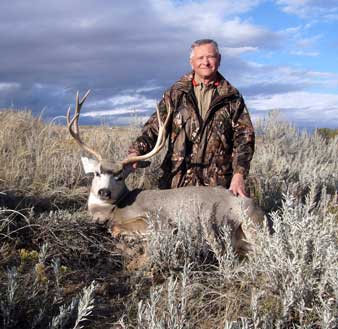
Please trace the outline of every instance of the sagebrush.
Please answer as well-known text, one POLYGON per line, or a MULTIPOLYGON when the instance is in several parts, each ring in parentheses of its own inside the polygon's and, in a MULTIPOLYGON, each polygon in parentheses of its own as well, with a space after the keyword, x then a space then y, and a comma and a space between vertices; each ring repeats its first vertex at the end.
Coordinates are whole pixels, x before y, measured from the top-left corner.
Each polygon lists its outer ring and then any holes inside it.
MULTIPOLYGON (((139 241, 120 241, 110 236, 104 228, 91 223, 85 209, 90 178, 84 176, 80 163, 81 151, 63 126, 45 123, 39 118, 34 118, 30 112, 8 110, 0 113, 0 160, 3 165, 0 169, 0 293, 0 327, 7 328, 222 328, 337 328, 338 308, 337 196, 338 182, 338 139, 323 137, 319 131, 312 134, 301 132, 274 113, 266 120, 256 123, 258 141, 248 183, 251 195, 265 209, 270 224, 257 232, 257 244, 253 253, 245 259, 239 258, 230 247, 228 227, 223 228, 221 241, 212 241, 202 223, 193 235, 186 219, 178 218, 179 227, 153 225, 147 240, 149 248, 146 265, 130 272, 130 261, 134 261, 144 244, 139 241), (122 255, 119 248, 120 243, 128 244, 133 251, 130 255, 122 255), (219 242, 226 246, 226 252, 219 253, 219 242)), ((83 127, 83 139, 107 158, 122 159, 127 155, 127 146, 138 133, 138 127, 116 128, 102 126, 98 127, 83 127)), ((156 189, 156 180, 159 174, 160 154, 146 170, 140 170, 128 179, 129 186, 156 189)), ((159 214, 149 214, 150 224, 159 214)))

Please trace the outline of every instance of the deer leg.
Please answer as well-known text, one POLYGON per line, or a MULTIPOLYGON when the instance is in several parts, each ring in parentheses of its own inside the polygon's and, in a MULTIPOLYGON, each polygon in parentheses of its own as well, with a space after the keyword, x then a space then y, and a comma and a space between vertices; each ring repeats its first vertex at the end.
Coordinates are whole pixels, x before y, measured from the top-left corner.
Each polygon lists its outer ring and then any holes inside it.
POLYGON ((145 218, 141 217, 130 219, 118 221, 112 221, 110 224, 109 230, 112 235, 112 236, 116 237, 122 235, 128 235, 137 233, 142 234, 146 233, 148 226, 147 222, 146 222, 145 218))
POLYGON ((233 237, 233 246, 235 250, 239 256, 244 256, 246 255, 253 250, 253 248, 252 244, 248 242, 245 234, 242 228, 242 225, 238 225, 240 226, 235 230, 233 237))

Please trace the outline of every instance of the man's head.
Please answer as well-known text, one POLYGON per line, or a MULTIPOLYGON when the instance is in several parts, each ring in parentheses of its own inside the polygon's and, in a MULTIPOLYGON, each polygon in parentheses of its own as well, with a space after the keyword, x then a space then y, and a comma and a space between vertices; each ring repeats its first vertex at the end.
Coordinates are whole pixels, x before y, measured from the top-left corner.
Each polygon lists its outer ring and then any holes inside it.
POLYGON ((201 39, 203 40, 198 40, 193 43, 191 47, 190 59, 190 63, 194 72, 198 75, 201 80, 207 80, 211 81, 215 79, 219 65, 220 65, 221 57, 218 47, 217 43, 213 40, 209 39, 201 39))

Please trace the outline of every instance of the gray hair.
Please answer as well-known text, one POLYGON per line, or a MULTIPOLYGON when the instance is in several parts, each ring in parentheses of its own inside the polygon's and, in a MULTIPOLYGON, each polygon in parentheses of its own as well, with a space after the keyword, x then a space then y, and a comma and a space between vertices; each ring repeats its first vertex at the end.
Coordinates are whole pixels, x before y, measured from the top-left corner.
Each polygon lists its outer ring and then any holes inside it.
POLYGON ((193 42, 190 49, 190 58, 192 58, 194 54, 194 49, 199 46, 207 44, 211 44, 213 45, 215 49, 217 54, 220 55, 219 50, 217 42, 211 39, 201 39, 193 42))

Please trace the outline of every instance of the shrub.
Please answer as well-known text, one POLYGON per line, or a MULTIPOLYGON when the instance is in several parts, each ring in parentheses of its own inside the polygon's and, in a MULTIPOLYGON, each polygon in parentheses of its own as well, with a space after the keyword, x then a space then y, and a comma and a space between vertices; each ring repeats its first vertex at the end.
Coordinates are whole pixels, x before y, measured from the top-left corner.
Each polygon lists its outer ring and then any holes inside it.
MULTIPOLYGON (((44 123, 27 112, 4 111, 0 115, 0 121, 3 128, 0 133, 0 161, 5 164, 0 170, 0 259, 0 324, 5 328, 114 328, 294 328, 338 328, 337 228, 338 220, 337 190, 338 184, 338 137, 326 139, 319 130, 313 134, 299 131, 289 123, 281 121, 275 113, 257 124, 258 140, 249 180, 252 194, 266 211, 273 226, 273 235, 266 226, 257 232, 255 251, 247 258, 241 259, 233 252, 228 236, 228 229, 224 227, 220 242, 207 235, 206 222, 201 220, 193 232, 184 212, 177 211, 177 226, 154 225, 148 237, 148 263, 137 271, 127 272, 127 259, 120 254, 119 241, 109 236, 106 229, 90 223, 84 209, 89 179, 84 176, 80 163, 81 151, 64 127, 44 123), (225 248, 220 254, 219 243, 225 248)), ((126 147, 138 132, 135 127, 120 129, 103 127, 80 127, 84 140, 108 158, 121 159, 126 156, 126 147)), ((151 167, 137 172, 127 181, 130 186, 146 185, 154 187, 162 154, 155 158, 151 167)), ((150 219, 156 220, 157 214, 149 214, 150 219)), ((135 241, 126 242, 132 247, 135 241)), ((194 211, 190 217, 197 217, 194 211)))

